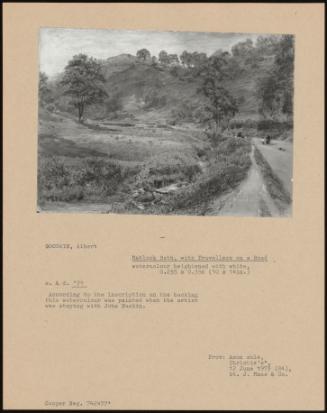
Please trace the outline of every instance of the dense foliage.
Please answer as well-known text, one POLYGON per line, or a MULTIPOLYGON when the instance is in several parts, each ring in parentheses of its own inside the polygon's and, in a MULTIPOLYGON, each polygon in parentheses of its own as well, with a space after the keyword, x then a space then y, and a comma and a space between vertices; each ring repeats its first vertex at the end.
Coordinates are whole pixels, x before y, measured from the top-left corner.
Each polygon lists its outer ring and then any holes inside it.
POLYGON ((73 105, 77 108, 79 121, 82 120, 86 104, 87 105, 94 104, 98 102, 102 102, 104 98, 107 94, 104 88, 105 79, 102 73, 100 63, 93 58, 83 54, 79 54, 74 56, 68 63, 65 68, 63 77, 60 83, 64 89, 64 94, 70 97, 73 105))

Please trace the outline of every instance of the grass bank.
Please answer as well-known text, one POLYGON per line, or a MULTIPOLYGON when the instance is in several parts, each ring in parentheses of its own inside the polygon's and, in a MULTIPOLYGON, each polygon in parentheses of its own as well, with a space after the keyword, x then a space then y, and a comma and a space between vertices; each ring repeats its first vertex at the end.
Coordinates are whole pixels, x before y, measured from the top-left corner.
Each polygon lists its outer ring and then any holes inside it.
POLYGON ((251 143, 241 138, 226 138, 221 140, 215 149, 212 148, 211 159, 207 169, 194 184, 181 189, 178 193, 173 194, 167 197, 165 204, 161 208, 161 212, 173 214, 174 212, 191 211, 200 214, 205 212, 208 202, 227 191, 236 187, 246 177, 251 164, 250 154, 251 150, 251 143))
POLYGON ((272 169, 269 164, 263 156, 259 149, 255 147, 254 154, 255 160, 261 171, 266 187, 271 197, 275 202, 279 210, 282 212, 290 205, 292 201, 291 198, 280 179, 277 176, 272 169))

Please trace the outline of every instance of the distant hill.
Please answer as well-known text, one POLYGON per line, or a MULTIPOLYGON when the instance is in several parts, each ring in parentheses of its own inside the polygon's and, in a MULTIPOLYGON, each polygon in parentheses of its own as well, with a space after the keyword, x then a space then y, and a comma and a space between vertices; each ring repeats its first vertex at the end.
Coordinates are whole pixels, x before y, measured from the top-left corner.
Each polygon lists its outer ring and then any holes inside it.
MULTIPOLYGON (((199 90, 202 83, 202 79, 189 73, 186 69, 181 66, 176 68, 150 64, 151 61, 141 62, 134 56, 130 54, 121 54, 101 61, 103 71, 106 81, 105 85, 109 98, 106 106, 97 105, 88 108, 87 115, 95 118, 107 117, 120 111, 131 116, 136 116, 140 118, 157 116, 166 120, 191 121, 199 108, 205 103, 205 99, 199 90)), ((261 61, 243 67, 234 79, 225 81, 224 85, 238 101, 239 111, 235 119, 258 119, 258 105, 256 97, 256 82, 273 64, 273 57, 265 56, 261 61)), ((55 95, 60 96, 60 86, 56 86, 55 95)), ((62 75, 58 75, 56 81, 60 80, 62 75)), ((64 108, 66 104, 62 98, 64 108)))
MULTIPOLYGON (((199 99, 197 92, 200 83, 196 80, 188 81, 172 74, 171 69, 140 62, 131 62, 128 66, 127 62, 121 71, 116 71, 107 77, 106 86, 109 95, 114 94, 121 98, 125 109, 133 112, 145 109, 163 112, 170 112, 175 108, 191 102, 196 103, 199 99)), ((109 62, 109 69, 105 72, 108 73, 111 69, 112 62, 109 62)))
MULTIPOLYGON (((119 55, 104 62, 103 66, 106 79, 106 88, 109 95, 113 94, 120 97, 124 108, 129 111, 136 112, 144 109, 163 112, 168 116, 175 111, 186 110, 188 106, 194 109, 204 102, 204 98, 199 91, 201 84, 201 79, 196 77, 184 76, 182 68, 178 69, 183 73, 174 72, 171 68, 165 68, 161 66, 154 66, 149 63, 144 63, 137 61, 136 57, 129 55, 119 55), (159 101, 161 100, 162 104, 153 104, 146 108, 146 99, 151 97, 151 95, 157 95, 159 101)), ((268 70, 272 63, 272 59, 265 59, 261 62, 257 63, 255 67, 247 67, 233 80, 225 82, 225 86, 239 102, 239 112, 236 118, 247 119, 258 119, 258 109, 256 95, 256 82, 259 77, 268 70)))
POLYGON ((136 57, 130 54, 120 54, 120 55, 113 57, 111 57, 103 61, 102 62, 105 78, 109 77, 112 73, 123 71, 128 68, 136 62, 136 57))

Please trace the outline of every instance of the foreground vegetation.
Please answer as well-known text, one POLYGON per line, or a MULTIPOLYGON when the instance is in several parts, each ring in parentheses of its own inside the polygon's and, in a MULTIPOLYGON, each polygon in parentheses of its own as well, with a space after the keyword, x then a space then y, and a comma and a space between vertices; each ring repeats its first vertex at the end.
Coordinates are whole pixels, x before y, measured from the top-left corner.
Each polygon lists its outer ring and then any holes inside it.
POLYGON ((220 195, 226 191, 235 188, 246 176, 251 164, 250 156, 251 146, 250 142, 241 138, 230 139, 229 137, 224 137, 211 154, 211 160, 206 171, 193 186, 186 187, 179 192, 173 195, 166 201, 166 205, 162 209, 164 213, 172 213, 176 210, 184 210, 187 212, 196 210, 199 213, 205 213, 208 204, 212 198, 220 195))
MULTIPOLYGON (((40 150, 38 168, 38 182, 39 206, 55 202, 73 203, 83 202, 94 203, 106 203, 113 206, 112 212, 144 211, 151 214, 173 213, 188 208, 193 208, 193 212, 199 213, 209 199, 236 185, 244 178, 251 163, 249 157, 250 143, 242 138, 222 137, 214 148, 205 137, 199 138, 199 132, 191 131, 186 134, 178 131, 171 133, 163 128, 157 142, 163 141, 162 145, 151 145, 152 153, 142 150, 148 145, 142 140, 130 139, 129 134, 134 132, 124 129, 126 145, 121 130, 111 140, 95 144, 93 140, 99 139, 99 135, 85 127, 90 144, 84 147, 79 143, 45 134, 39 136, 40 150), (127 145, 132 145, 140 156, 133 157, 127 145), (164 190, 172 186, 172 191, 164 190), (108 147, 110 153, 105 153, 108 147)), ((68 134, 64 119, 60 124, 68 134)), ((143 134, 147 136, 147 129, 143 129, 143 134)), ((104 140, 107 135, 103 135, 104 140)))

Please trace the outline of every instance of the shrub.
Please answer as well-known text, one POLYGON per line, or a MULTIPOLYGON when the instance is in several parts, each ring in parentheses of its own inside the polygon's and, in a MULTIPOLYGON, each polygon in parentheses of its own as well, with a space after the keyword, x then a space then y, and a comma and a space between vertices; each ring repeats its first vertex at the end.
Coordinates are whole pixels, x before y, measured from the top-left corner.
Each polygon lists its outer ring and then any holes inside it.
POLYGON ((119 95, 116 94, 106 100, 105 104, 107 113, 110 113, 119 111, 123 109, 123 106, 122 101, 119 95))
POLYGON ((48 111, 53 112, 57 109, 56 108, 55 104, 51 103, 47 105, 46 108, 48 111))
POLYGON ((152 90, 145 95, 144 99, 145 105, 145 109, 155 108, 159 108, 165 106, 166 102, 166 96, 162 95, 159 95, 156 90, 152 90))
POLYGON ((193 185, 191 185, 170 196, 168 204, 166 208, 167 212, 172 212, 175 210, 188 208, 205 203, 213 197, 218 195, 229 189, 237 186, 245 177, 251 165, 251 160, 249 154, 251 150, 251 146, 249 142, 245 141, 244 139, 224 138, 224 140, 218 144, 215 154, 215 160, 208 169, 207 173, 203 175, 199 181, 193 185))
POLYGON ((230 126, 231 129, 252 129, 257 128, 257 121, 256 121, 252 119, 247 119, 245 120, 235 120, 231 121, 229 126, 230 126))
POLYGON ((194 154, 180 154, 172 155, 168 153, 155 156, 148 162, 144 165, 137 177, 138 186, 148 187, 149 189, 162 187, 169 184, 184 181, 191 182, 195 176, 200 172, 200 168, 194 154))
POLYGON ((122 183, 138 172, 137 168, 122 167, 118 162, 112 160, 97 158, 85 158, 74 163, 71 158, 65 157, 46 157, 39 162, 38 185, 39 201, 78 201, 82 199, 89 199, 103 200, 109 195, 114 194, 122 183))
POLYGON ((283 122, 277 120, 269 119, 266 119, 258 121, 257 126, 258 131, 276 130, 280 130, 291 129, 293 125, 291 121, 287 121, 283 122))

